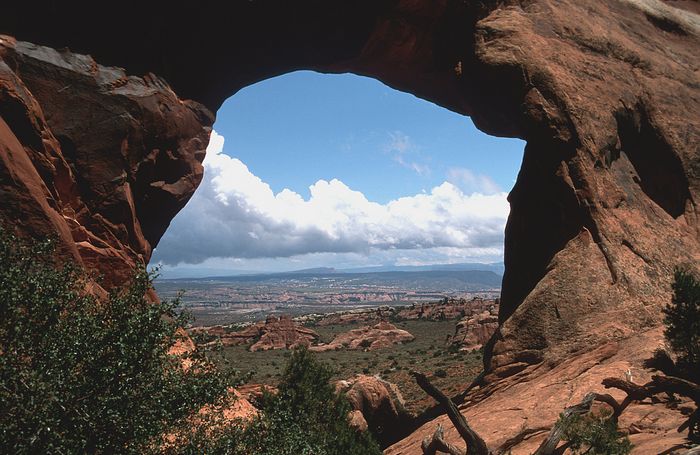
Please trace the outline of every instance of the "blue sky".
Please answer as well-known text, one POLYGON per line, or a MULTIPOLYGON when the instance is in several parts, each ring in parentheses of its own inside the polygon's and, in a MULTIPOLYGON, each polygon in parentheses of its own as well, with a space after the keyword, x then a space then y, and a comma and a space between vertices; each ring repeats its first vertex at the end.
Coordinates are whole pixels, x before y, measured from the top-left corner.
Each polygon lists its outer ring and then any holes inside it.
POLYGON ((277 192, 286 187, 308 197, 308 187, 319 179, 338 178, 352 188, 362 191, 369 199, 384 203, 391 199, 428 190, 447 179, 450 168, 467 168, 478 174, 488 176, 503 190, 510 191, 520 165, 524 144, 521 140, 491 137, 477 130, 470 119, 408 94, 394 90, 373 79, 349 74, 329 75, 306 71, 299 71, 255 84, 242 90, 226 102, 218 112, 215 130, 226 138, 226 153, 239 158, 277 192), (400 163, 393 146, 400 144, 406 147, 400 163))
POLYGON ((353 75, 326 75, 302 70, 264 81, 242 90, 227 101, 219 111, 205 162, 205 179, 193 198, 175 219, 156 250, 153 262, 164 263, 164 276, 175 276, 257 271, 279 271, 321 266, 342 267, 467 262, 498 262, 502 260, 503 230, 508 211, 505 199, 514 182, 521 162, 524 144, 521 140, 490 137, 476 130, 470 119, 415 97, 392 89, 375 80, 353 75))

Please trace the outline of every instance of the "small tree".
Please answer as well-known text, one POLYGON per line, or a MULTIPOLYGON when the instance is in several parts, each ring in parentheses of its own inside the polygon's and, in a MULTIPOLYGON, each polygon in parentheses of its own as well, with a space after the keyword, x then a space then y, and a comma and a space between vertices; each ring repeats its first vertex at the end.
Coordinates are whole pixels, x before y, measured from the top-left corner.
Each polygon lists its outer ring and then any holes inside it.
POLYGON ((674 274, 673 291, 673 297, 671 302, 664 310, 665 317, 664 322, 666 326, 664 334, 671 348, 676 354, 678 359, 676 363, 679 369, 687 378, 696 382, 700 381, 700 282, 689 270, 677 269, 674 274))
POLYGON ((86 292, 88 280, 83 272, 71 264, 60 266, 54 262, 54 242, 48 241, 32 244, 25 243, 0 228, 0 453, 143 453, 160 451, 161 436, 186 423, 186 418, 206 403, 212 402, 223 394, 230 381, 196 352, 186 354, 191 366, 183 369, 183 356, 171 355, 170 349, 181 336, 187 318, 176 311, 178 302, 151 303, 144 298, 151 285, 151 277, 143 270, 138 271, 128 287, 112 290, 108 299, 99 300, 86 292))
POLYGON ((349 425, 348 414, 351 409, 344 395, 336 393, 330 382, 332 371, 328 366, 318 362, 306 348, 302 347, 293 351, 287 365, 276 395, 263 394, 261 414, 250 422, 230 422, 225 427, 214 425, 197 430, 197 434, 189 438, 188 445, 179 452, 188 454, 271 455, 305 454, 312 455, 380 455, 381 451, 369 433, 357 431, 349 425))
POLYGON ((248 447, 251 453, 270 455, 280 455, 292 453, 322 455, 378 455, 382 452, 368 433, 361 433, 349 425, 348 415, 351 408, 345 396, 336 392, 330 382, 333 373, 330 367, 317 361, 312 353, 303 346, 293 351, 281 380, 278 394, 264 400, 263 417, 246 431, 247 435, 255 435, 252 446, 248 447))
POLYGON ((566 442, 566 446, 575 454, 606 455, 626 455, 631 452, 632 446, 628 438, 618 431, 616 419, 610 419, 611 412, 606 411, 590 412, 584 415, 573 414, 566 417, 560 417, 563 433, 562 439, 566 442))

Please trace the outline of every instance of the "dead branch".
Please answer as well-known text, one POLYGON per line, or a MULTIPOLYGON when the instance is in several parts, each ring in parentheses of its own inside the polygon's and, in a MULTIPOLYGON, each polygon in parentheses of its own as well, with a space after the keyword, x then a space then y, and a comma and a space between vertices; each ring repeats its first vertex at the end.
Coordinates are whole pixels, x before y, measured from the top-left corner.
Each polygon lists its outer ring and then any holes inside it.
POLYGON ((615 388, 624 391, 628 396, 628 397, 634 401, 641 401, 651 396, 653 393, 650 389, 653 383, 648 383, 644 385, 640 385, 618 378, 609 377, 604 379, 602 383, 605 388, 615 388))
POLYGON ((593 393, 588 393, 580 403, 566 408, 561 414, 561 418, 551 429, 548 437, 543 441, 534 454, 535 455, 553 455, 557 453, 556 451, 557 447, 563 436, 564 430, 563 424, 567 417, 574 415, 582 415, 588 413, 597 394, 593 393))
POLYGON ((446 409, 448 416, 467 446, 466 455, 489 455, 490 452, 485 442, 469 425, 466 419, 461 413, 453 402, 430 382, 424 374, 417 372, 411 372, 417 383, 425 392, 439 403, 446 409))
POLYGON ((664 376, 654 375, 652 378, 652 383, 656 389, 662 392, 669 392, 688 397, 694 401, 700 408, 700 385, 691 382, 681 378, 670 376, 664 376))
POLYGON ((615 378, 607 378, 603 380, 603 385, 607 388, 615 388, 625 391, 628 395, 620 406, 621 407, 620 414, 628 404, 633 401, 641 401, 659 393, 676 394, 687 397, 693 400, 698 408, 688 417, 684 423, 679 426, 677 432, 689 431, 689 438, 693 437, 697 426, 700 425, 700 386, 684 379, 670 376, 665 376, 653 375, 652 381, 642 386, 623 380, 615 378))
POLYGON ((538 427, 536 428, 526 428, 520 431, 519 433, 505 441, 502 445, 497 448, 495 452, 497 454, 508 454, 512 448, 516 446, 533 435, 549 431, 551 427, 538 427))
POLYGON ((442 426, 439 423, 432 437, 427 437, 423 440, 421 445, 424 455, 435 455, 439 451, 447 453, 451 455, 465 455, 465 451, 445 441, 444 439, 442 426))
POLYGON ((676 394, 689 398, 694 401, 697 408, 678 428, 679 433, 688 430, 688 437, 693 438, 696 427, 700 422, 700 386, 684 379, 679 378, 672 376, 660 376, 656 375, 651 377, 651 381, 642 386, 621 379, 613 378, 607 378, 603 380, 603 384, 607 389, 612 388, 619 389, 628 394, 621 406, 622 410, 632 401, 641 401, 659 393, 676 394))

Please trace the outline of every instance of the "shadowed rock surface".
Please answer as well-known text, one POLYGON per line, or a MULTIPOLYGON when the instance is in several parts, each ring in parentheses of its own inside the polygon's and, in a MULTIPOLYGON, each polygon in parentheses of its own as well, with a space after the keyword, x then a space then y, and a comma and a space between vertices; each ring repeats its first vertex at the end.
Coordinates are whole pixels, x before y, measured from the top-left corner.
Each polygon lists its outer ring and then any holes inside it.
MULTIPOLYGON (((135 264, 145 262, 175 213, 184 205, 201 178, 201 161, 213 118, 211 114, 229 96, 252 82, 297 69, 362 73, 471 117, 484 133, 524 138, 527 142, 521 171, 510 195, 511 213, 506 230, 504 279, 497 334, 486 347, 488 398, 464 412, 485 417, 494 426, 477 429, 495 439, 508 430, 507 419, 520 426, 528 415, 550 423, 573 394, 571 381, 595 388, 599 378, 593 367, 546 383, 559 368, 587 365, 579 353, 594 356, 611 343, 621 346, 616 358, 637 368, 636 353, 629 352, 660 325, 662 305, 669 300, 672 269, 683 262, 697 269, 700 262, 700 226, 697 203, 700 193, 700 72, 698 65, 700 18, 696 2, 649 0, 468 0, 250 1, 180 3, 122 3, 107 14, 83 1, 45 4, 19 3, 2 11, 0 31, 54 49, 41 48, 4 37, 0 43, 0 217, 23 235, 57 234, 62 251, 104 276, 107 284, 121 282, 135 264), (511 415, 493 413, 516 391, 530 400, 511 415), (550 396, 558 405, 546 408, 550 396), (98 64, 123 66, 125 71, 98 64)), ((639 453, 656 453, 659 448, 646 430, 633 438, 639 453)), ((409 440, 403 453, 418 453, 409 440)), ((589 364, 608 365, 602 356, 589 364)))
POLYGON ((26 236, 58 236, 60 251, 81 262, 90 271, 99 274, 105 286, 125 283, 135 266, 147 262, 155 245, 165 231, 171 219, 187 202, 202 178, 202 164, 214 116, 200 103, 180 100, 163 80, 153 75, 130 77, 121 69, 99 65, 90 57, 14 41, 8 37, 0 37, 0 191, 1 197, 0 214, 3 224, 26 236))
POLYGON ((351 424, 359 429, 365 428, 370 430, 375 436, 382 446, 395 441, 406 434, 406 429, 411 427, 412 416, 406 411, 404 400, 397 386, 376 376, 358 375, 351 379, 336 382, 336 390, 346 395, 353 409, 350 415, 351 424))

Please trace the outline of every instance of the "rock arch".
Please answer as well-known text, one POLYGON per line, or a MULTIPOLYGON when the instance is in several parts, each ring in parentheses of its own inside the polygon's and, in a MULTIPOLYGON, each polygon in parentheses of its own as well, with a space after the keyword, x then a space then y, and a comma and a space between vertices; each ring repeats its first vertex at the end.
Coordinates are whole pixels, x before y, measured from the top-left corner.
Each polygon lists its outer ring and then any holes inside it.
POLYGON ((491 380, 506 377, 543 363, 550 366, 572 354, 610 340, 620 340, 660 323, 660 306, 668 299, 672 268, 679 263, 700 263, 700 225, 697 202, 700 195, 700 101, 697 51, 700 47, 700 7, 681 0, 249 0, 208 2, 116 2, 107 10, 93 2, 46 2, 39 13, 30 1, 4 8, 0 23, 0 51, 0 216, 25 234, 58 233, 65 251, 117 283, 135 262, 146 261, 173 216, 187 202, 201 178, 201 162, 215 111, 225 99, 249 83, 297 69, 364 74, 473 118, 478 128, 492 135, 519 137, 527 141, 522 169, 510 197, 512 211, 506 230, 506 262, 499 331, 489 346, 486 361, 491 380))

